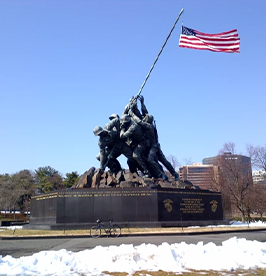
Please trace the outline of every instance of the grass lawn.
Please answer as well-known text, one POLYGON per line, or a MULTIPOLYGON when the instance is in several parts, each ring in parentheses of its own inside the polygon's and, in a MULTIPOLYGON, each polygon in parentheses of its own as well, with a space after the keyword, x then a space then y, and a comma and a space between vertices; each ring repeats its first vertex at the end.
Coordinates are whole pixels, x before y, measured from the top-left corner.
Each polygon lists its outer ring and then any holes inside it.
MULTIPOLYGON (((30 237, 39 236, 78 236, 83 235, 85 236, 90 235, 90 229, 74 230, 50 230, 28 229, 22 229, 0 228, 0 236, 5 237, 9 236, 18 237, 23 237, 32 236, 30 237)), ((173 227, 169 228, 121 228, 121 235, 140 234, 146 234, 150 233, 151 234, 156 233, 169 234, 174 233, 172 234, 179 233, 195 233, 199 231, 208 233, 212 233, 219 230, 228 231, 232 231, 232 227, 195 227, 189 228, 183 227, 185 228, 179 227, 173 227)), ((240 230, 249 229, 249 227, 233 227, 234 231, 240 230)), ((253 226, 252 229, 256 229, 253 226)), ((262 227, 256 227, 259 229, 262 227)))

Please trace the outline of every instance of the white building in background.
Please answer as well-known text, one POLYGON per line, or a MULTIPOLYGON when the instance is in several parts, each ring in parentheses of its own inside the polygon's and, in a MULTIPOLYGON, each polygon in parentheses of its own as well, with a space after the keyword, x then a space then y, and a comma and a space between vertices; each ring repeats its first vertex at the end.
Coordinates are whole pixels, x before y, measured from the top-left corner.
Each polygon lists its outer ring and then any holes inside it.
POLYGON ((252 171, 253 183, 256 184, 266 184, 266 172, 262 170, 257 170, 259 171, 252 171))

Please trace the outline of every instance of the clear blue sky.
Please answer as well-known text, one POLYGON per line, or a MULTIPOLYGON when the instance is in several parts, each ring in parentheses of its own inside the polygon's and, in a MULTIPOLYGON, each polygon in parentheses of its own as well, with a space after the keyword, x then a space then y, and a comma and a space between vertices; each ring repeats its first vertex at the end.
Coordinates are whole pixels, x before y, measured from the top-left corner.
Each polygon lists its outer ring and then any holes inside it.
MULTIPOLYGON (((1 125, 0 148, 0 173, 14 173, 24 169, 34 170, 40 167, 49 165, 63 174, 76 170, 80 175, 93 166, 98 168, 99 164, 95 157, 99 151, 97 142, 98 138, 94 136, 92 130, 97 125, 105 126, 111 113, 121 113, 131 97, 137 94, 147 74, 182 8, 184 12, 176 26, 142 92, 149 112, 155 116, 161 146, 166 156, 174 155, 183 166, 189 157, 193 162, 201 162, 203 158, 216 155, 226 141, 235 143, 237 151, 244 154, 246 144, 265 146, 266 132, 265 125, 266 57, 265 50, 266 0, 251 1, 245 0, 202 1, 150 0, 113 0, 33 1, 0 0, 0 121, 1 125), (184 26, 208 33, 217 33, 237 28, 240 38, 240 54, 218 53, 180 48, 178 44, 182 22, 184 26)), ((125 159, 120 157, 121 164, 126 164, 125 159)))

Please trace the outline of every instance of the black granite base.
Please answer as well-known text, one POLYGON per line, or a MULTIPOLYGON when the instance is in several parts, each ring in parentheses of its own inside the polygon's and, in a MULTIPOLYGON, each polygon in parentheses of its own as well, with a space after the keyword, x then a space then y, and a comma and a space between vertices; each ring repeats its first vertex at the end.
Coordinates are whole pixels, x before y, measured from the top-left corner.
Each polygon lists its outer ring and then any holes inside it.
POLYGON ((109 218, 113 218, 114 222, 124 227, 162 227, 185 226, 217 224, 224 224, 221 194, 219 193, 203 190, 193 190, 162 188, 155 189, 145 188, 111 188, 109 189, 73 189, 61 190, 57 192, 39 195, 32 198, 31 205, 30 228, 53 229, 85 229, 94 224, 99 217, 103 222, 107 222, 109 218))

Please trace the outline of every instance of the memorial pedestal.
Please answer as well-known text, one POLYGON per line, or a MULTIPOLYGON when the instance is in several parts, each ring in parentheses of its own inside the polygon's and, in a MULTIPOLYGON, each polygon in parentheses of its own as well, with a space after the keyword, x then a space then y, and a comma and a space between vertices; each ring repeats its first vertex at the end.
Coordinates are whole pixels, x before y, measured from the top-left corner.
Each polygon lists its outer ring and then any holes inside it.
POLYGON ((68 189, 50 193, 34 196, 31 201, 31 205, 30 228, 49 229, 85 229, 95 225, 96 221, 99 217, 103 222, 107 222, 109 218, 113 218, 114 222, 122 227, 164 227, 206 225, 224 224, 221 194, 205 190, 162 188, 150 189, 152 188, 120 188, 98 189, 85 188, 81 189, 68 189))

